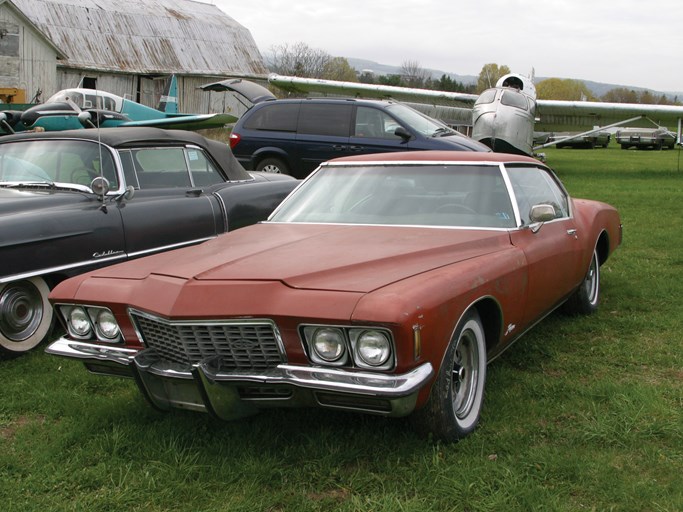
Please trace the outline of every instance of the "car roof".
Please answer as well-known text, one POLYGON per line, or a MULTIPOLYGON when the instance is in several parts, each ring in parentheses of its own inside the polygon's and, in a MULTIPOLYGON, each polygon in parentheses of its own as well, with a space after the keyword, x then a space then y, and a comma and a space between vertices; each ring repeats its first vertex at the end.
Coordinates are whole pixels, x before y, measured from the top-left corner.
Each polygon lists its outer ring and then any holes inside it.
POLYGON ((304 98, 295 98, 275 99, 263 101, 257 104, 260 108, 267 105, 286 103, 302 103, 306 102, 327 103, 356 103, 366 105, 371 105, 384 106, 392 104, 398 104, 399 102, 392 100, 369 99, 349 97, 338 97, 334 98, 326 97, 308 97, 304 98))
POLYGON ((112 127, 112 128, 33 132, 24 132, 0 137, 0 145, 9 142, 24 140, 75 139, 99 142, 115 148, 123 148, 143 146, 184 145, 189 144, 198 146, 207 151, 226 173, 229 180, 246 180, 251 178, 234 156, 226 143, 208 139, 195 132, 183 130, 173 130, 150 127, 112 127))
POLYGON ((538 165, 543 165, 540 161, 530 157, 521 155, 501 153, 468 151, 429 150, 427 151, 412 151, 381 153, 343 157, 329 161, 332 163, 347 162, 370 162, 375 163, 388 162, 418 162, 422 163, 453 162, 464 162, 469 163, 473 162, 488 163, 524 163, 538 165))
POLYGON ((171 130, 149 127, 111 127, 113 128, 64 130, 58 131, 30 132, 21 132, 11 135, 7 135, 0 138, 0 143, 7 141, 26 139, 30 138, 53 139, 73 138, 99 141, 112 146, 119 146, 130 143, 137 143, 149 141, 162 142, 179 141, 193 143, 201 142, 204 137, 193 132, 178 130, 171 130))

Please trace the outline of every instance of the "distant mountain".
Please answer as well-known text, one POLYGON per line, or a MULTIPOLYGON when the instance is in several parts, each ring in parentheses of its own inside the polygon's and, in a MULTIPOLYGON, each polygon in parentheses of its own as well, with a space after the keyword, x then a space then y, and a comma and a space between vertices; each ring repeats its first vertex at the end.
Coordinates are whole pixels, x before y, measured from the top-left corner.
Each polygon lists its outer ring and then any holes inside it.
MULTIPOLYGON (((396 75, 401 73, 401 66, 384 65, 373 61, 363 59, 351 58, 346 57, 349 63, 358 73, 367 70, 371 71, 376 75, 396 75)), ((470 75, 459 75, 455 73, 426 68, 424 69, 431 73, 432 78, 437 79, 441 78, 441 76, 446 75, 453 79, 466 85, 476 84, 478 80, 478 76, 470 75)))
MULTIPOLYGON (((593 95, 600 98, 610 90, 616 88, 625 88, 630 90, 641 91, 649 90, 652 94, 659 95, 664 94, 671 99, 677 97, 679 100, 683 99, 683 92, 667 91, 657 91, 641 87, 603 83, 586 80, 578 80, 584 83, 593 95)), ((350 66, 359 72, 370 70, 377 75, 385 75, 400 74, 401 70, 400 66, 385 65, 369 60, 347 57, 350 66)), ((438 79, 445 75, 466 85, 472 84, 476 84, 478 80, 478 76, 472 75, 459 75, 455 73, 439 70, 424 68, 430 73, 433 79, 438 79)), ((538 83, 550 77, 535 77, 535 83, 538 83)))

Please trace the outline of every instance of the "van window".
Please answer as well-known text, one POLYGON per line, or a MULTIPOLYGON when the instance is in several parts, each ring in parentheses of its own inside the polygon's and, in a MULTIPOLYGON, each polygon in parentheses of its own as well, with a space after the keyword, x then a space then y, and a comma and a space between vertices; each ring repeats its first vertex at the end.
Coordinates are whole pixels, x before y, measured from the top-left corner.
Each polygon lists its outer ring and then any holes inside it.
POLYGON ((401 138, 394 134, 395 129, 400 126, 396 120, 381 110, 367 107, 359 106, 357 108, 354 135, 357 137, 380 138, 385 139, 396 139, 401 138))
POLYGON ((275 103, 268 104, 257 110, 247 119, 243 125, 245 129, 258 130, 265 130, 291 132, 295 132, 299 108, 299 103, 275 103))
POLYGON ((298 133, 303 134, 326 135, 331 136, 348 137, 350 133, 350 125, 352 110, 351 104, 327 104, 303 103, 301 109, 298 133))

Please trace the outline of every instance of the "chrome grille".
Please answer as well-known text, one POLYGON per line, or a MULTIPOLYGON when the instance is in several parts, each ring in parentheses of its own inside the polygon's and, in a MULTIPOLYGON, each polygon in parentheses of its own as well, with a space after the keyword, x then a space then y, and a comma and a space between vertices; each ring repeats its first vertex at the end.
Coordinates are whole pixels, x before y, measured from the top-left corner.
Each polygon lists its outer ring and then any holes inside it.
POLYGON ((173 322, 136 311, 131 311, 131 317, 146 346, 155 350, 162 359, 181 364, 195 364, 208 357, 222 356, 221 369, 265 369, 277 366, 285 360, 277 331, 274 324, 267 320, 231 321, 179 321, 173 322))

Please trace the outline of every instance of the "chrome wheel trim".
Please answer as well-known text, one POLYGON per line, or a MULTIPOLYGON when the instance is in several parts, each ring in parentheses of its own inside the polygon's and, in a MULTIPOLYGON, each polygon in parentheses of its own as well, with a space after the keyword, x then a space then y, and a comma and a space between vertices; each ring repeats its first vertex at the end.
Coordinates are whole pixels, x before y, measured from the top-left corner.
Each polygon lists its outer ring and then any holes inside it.
POLYGON ((586 294, 589 303, 594 306, 597 305, 599 293, 599 266, 597 258, 597 252, 594 252, 589 269, 583 284, 586 294))
POLYGON ((451 379, 451 386, 454 414, 458 420, 466 420, 471 413, 476 400, 479 386, 479 373, 480 361, 479 346, 477 340, 477 334, 470 328, 465 328, 460 337, 455 351, 451 379))
POLYGON ((6 283, 0 286, 0 349, 13 353, 21 353, 32 349, 47 337, 52 328, 53 310, 47 298, 50 291, 44 280, 38 276, 33 278, 6 283))

